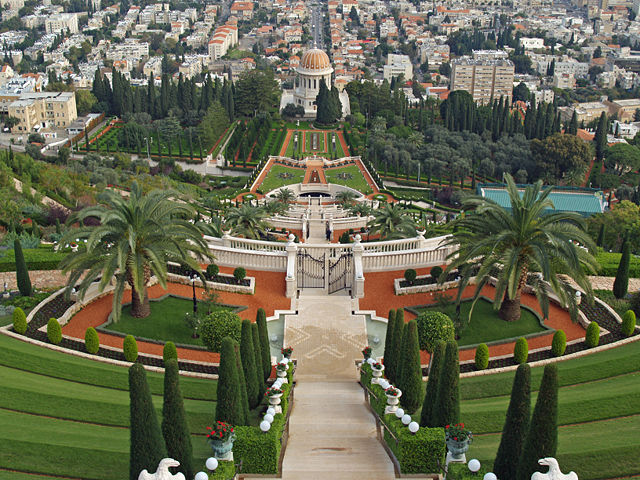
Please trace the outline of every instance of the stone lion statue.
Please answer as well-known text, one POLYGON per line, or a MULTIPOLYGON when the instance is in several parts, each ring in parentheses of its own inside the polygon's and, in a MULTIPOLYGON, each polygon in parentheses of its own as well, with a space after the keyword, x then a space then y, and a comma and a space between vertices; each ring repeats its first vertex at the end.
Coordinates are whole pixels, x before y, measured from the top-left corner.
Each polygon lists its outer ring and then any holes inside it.
POLYGON ((156 472, 152 474, 145 469, 139 474, 138 480, 186 480, 184 474, 181 473, 173 474, 169 471, 169 467, 176 467, 181 466, 179 462, 171 458, 165 458, 160 461, 158 466, 156 472))
POLYGON ((539 459, 538 463, 543 466, 549 466, 549 471, 545 473, 536 472, 531 475, 531 480, 579 480, 577 474, 572 471, 567 474, 562 473, 556 459, 551 457, 539 459))

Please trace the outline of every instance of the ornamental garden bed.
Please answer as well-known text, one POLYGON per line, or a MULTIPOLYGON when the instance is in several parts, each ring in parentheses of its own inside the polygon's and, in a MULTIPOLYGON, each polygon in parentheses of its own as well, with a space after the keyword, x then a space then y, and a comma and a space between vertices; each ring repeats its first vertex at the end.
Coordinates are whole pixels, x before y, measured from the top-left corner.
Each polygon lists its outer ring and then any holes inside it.
POLYGON ((398 278, 394 279, 394 290, 396 295, 404 295, 442 290, 443 291, 457 286, 458 271, 453 271, 448 274, 444 283, 439 285, 437 279, 430 275, 425 275, 417 276, 413 282, 409 282, 403 278, 402 279, 398 278))

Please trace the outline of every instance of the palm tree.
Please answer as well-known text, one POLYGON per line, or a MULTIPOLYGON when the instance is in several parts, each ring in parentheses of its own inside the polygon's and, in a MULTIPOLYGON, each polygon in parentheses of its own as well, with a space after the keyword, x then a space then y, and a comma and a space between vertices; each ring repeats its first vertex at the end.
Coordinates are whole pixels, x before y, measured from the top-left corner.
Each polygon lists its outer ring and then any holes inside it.
POLYGON ((372 210, 372 209, 369 205, 362 203, 354 203, 356 204, 349 206, 348 210, 350 214, 365 217, 371 214, 372 210))
POLYGON ((268 225, 265 219, 267 214, 263 208, 244 203, 239 207, 232 208, 227 212, 225 225, 230 228, 233 235, 240 236, 251 239, 257 239, 266 236, 268 225))
POLYGON ((416 228, 413 219, 403 211, 399 204, 395 203, 393 204, 384 204, 381 208, 374 210, 373 214, 374 218, 370 220, 368 225, 371 230, 370 234, 379 234, 382 240, 389 240, 412 237, 416 235, 416 228))
POLYGON ((568 274, 591 297, 591 287, 584 270, 596 270, 597 263, 591 253, 595 251, 595 245, 586 230, 584 221, 579 214, 572 212, 548 212, 555 207, 549 197, 552 188, 542 189, 542 181, 527 187, 521 197, 511 175, 505 174, 511 209, 506 209, 492 200, 477 196, 469 197, 463 201, 463 209, 475 211, 456 221, 456 227, 446 246, 457 247, 447 258, 451 261, 444 273, 459 268, 462 276, 458 294, 458 300, 470 277, 475 274, 477 283, 474 304, 491 275, 497 277, 494 305, 502 319, 510 322, 520 319, 521 292, 528 280, 534 291, 546 319, 549 315, 549 287, 570 310, 573 319, 577 319, 577 307, 574 291, 558 277, 559 273, 568 274))
POLYGON ((223 237, 222 222, 221 218, 217 216, 212 216, 209 222, 203 221, 197 221, 196 225, 200 230, 202 234, 219 238, 223 237))
POLYGON ((280 215, 284 213, 288 210, 288 205, 278 200, 272 200, 262 206, 263 210, 270 216, 276 215, 280 215))
POLYGON ((134 181, 128 199, 111 190, 105 190, 99 197, 100 204, 87 207, 71 216, 67 223, 84 225, 87 219, 98 219, 99 225, 70 229, 61 242, 68 243, 86 240, 86 248, 70 254, 60 264, 64 273, 70 272, 67 283, 67 292, 81 279, 78 292, 82 297, 91 283, 100 277, 99 290, 103 290, 114 277, 116 281, 112 307, 115 321, 119 319, 123 294, 126 284, 132 288, 132 316, 142 318, 150 314, 147 286, 151 276, 155 275, 161 287, 166 288, 167 278, 167 261, 176 262, 195 271, 200 271, 199 260, 209 259, 211 255, 199 229, 187 219, 193 218, 194 210, 187 203, 173 201, 177 193, 167 190, 156 190, 144 195, 141 187, 134 181))
POLYGON ((349 190, 344 190, 337 193, 335 197, 337 202, 344 207, 344 206, 351 205, 355 200, 357 196, 356 193, 349 190))
POLYGON ((292 190, 288 188, 281 188, 277 193, 275 197, 278 201, 287 204, 291 203, 295 200, 296 196, 292 190))

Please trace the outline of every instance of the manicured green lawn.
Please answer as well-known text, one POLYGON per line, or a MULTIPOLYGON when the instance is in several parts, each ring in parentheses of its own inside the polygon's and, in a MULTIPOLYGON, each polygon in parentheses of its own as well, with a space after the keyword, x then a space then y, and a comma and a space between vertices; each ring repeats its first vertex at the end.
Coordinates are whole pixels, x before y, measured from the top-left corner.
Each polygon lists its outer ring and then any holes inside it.
POLYGON ((325 137, 324 139, 325 132, 321 131, 316 132, 306 132, 305 152, 315 153, 314 152, 320 153, 324 152, 325 148, 325 137), (314 134, 317 134, 318 140, 316 149, 311 148, 313 147, 312 139, 314 134))
MULTIPOLYGON (((493 304, 489 301, 482 298, 475 305, 472 318, 463 331, 458 343, 461 346, 470 345, 523 336, 534 333, 545 331, 545 327, 541 326, 536 315, 528 309, 522 308, 520 321, 512 322, 506 322, 498 317, 498 312, 493 309, 493 304)), ((452 318, 455 318, 455 305, 451 305, 444 308, 440 307, 429 307, 420 309, 420 311, 442 311, 452 318)), ((471 308, 471 301, 461 302, 461 318, 467 319, 471 308)))
MULTIPOLYGON (((193 304, 192 300, 170 296, 158 301, 150 301, 151 315, 141 319, 130 316, 131 306, 127 305, 122 310, 121 319, 116 323, 107 324, 106 329, 133 335, 137 337, 149 338, 164 341, 171 341, 175 343, 196 345, 203 346, 202 340, 192 337, 192 331, 184 321, 185 313, 193 311, 193 304)), ((219 306, 218 310, 232 310, 228 307, 219 306)))
POLYGON ((347 165, 349 166, 326 169, 324 173, 328 183, 333 183, 349 187, 359 191, 364 194, 368 194, 372 193, 372 190, 359 169, 356 165, 347 165))
POLYGON ((287 167, 283 165, 272 165, 259 188, 265 194, 273 190, 286 185, 301 183, 304 179, 305 169, 287 167), (288 178, 283 178, 281 174, 285 175, 288 178))

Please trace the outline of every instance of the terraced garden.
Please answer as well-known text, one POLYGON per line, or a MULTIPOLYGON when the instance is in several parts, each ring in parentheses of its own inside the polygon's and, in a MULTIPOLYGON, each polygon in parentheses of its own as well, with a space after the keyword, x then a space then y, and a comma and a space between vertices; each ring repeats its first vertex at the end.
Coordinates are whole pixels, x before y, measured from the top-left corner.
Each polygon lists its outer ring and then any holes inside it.
MULTIPOLYGON (((0 431, 3 447, 0 453, 0 479, 21 480, 28 477, 20 473, 10 473, 6 470, 97 480, 121 480, 128 477, 129 415, 128 369, 121 367, 97 362, 67 355, 25 343, 6 336, 0 335, 0 431)), ((191 429, 196 465, 200 467, 211 452, 204 439, 205 427, 211 423, 215 411, 216 381, 181 377, 181 384, 188 421, 191 429)), ((149 383, 159 417, 162 409, 163 374, 147 372, 149 383)), ((251 420, 257 425, 257 412, 251 420)))
POLYGON ((357 165, 347 165, 349 166, 325 169, 325 176, 328 183, 333 183, 349 187, 359 191, 366 195, 373 192, 367 181, 357 165))
MULTIPOLYGON (((563 471, 577 471, 581 480, 620 478, 640 472, 640 352, 640 344, 636 342, 618 348, 559 363, 559 440, 557 457, 563 471)), ((478 458, 483 465, 491 466, 496 454, 508 404, 514 372, 471 378, 464 378, 460 381, 461 405, 461 417, 465 424, 474 434, 474 440, 466 458, 478 458)), ((532 368, 532 389, 537 390, 541 381, 543 367, 532 368)), ((536 393, 532 393, 532 409, 536 398, 536 393)))
POLYGON ((266 193, 286 185, 301 183, 304 179, 305 169, 301 168, 293 168, 282 165, 276 164, 272 165, 263 181, 259 187, 259 190, 266 193))

